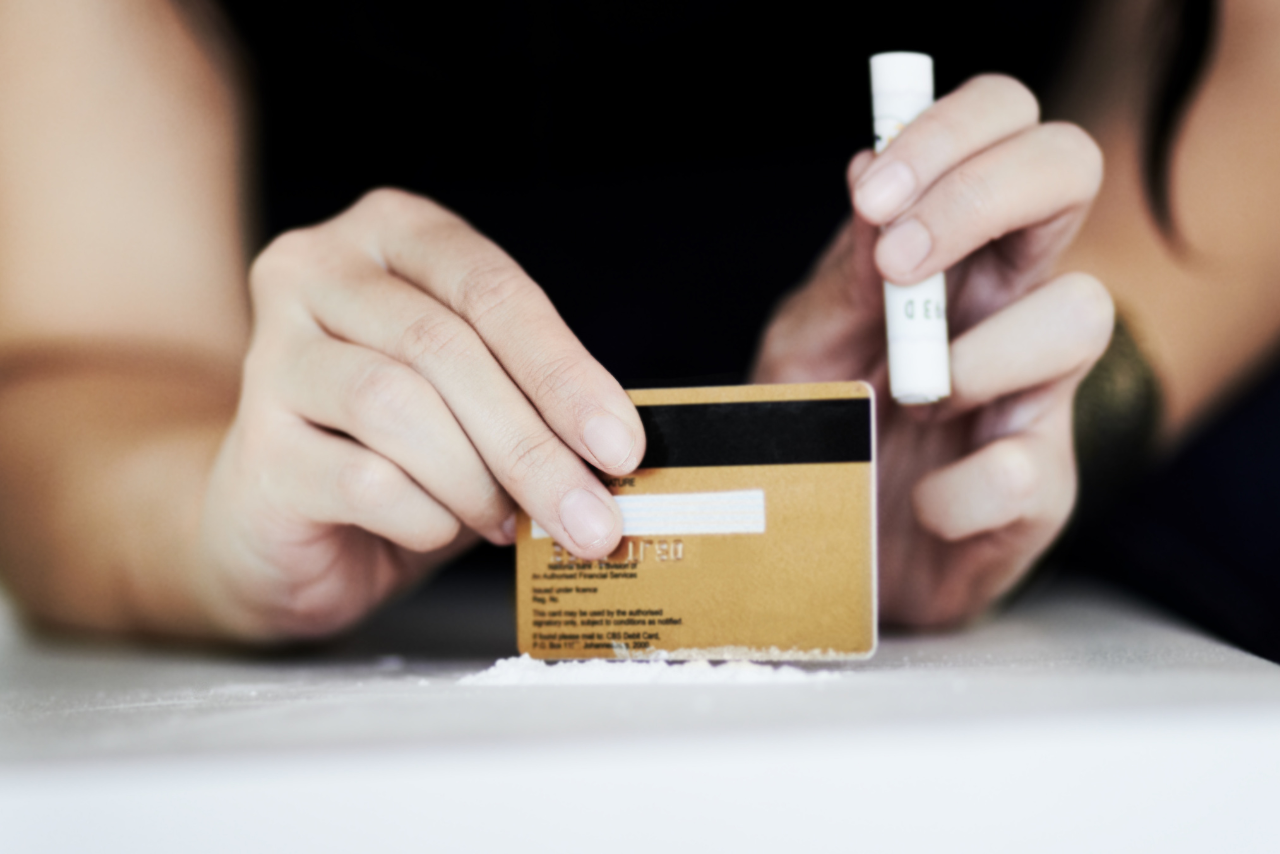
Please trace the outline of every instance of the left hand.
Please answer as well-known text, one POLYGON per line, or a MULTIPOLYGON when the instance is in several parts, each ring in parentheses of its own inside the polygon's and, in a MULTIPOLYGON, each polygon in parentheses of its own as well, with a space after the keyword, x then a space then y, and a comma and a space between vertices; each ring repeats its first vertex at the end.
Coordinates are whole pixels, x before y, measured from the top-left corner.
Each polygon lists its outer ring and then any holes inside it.
POLYGON ((1076 272, 1054 276, 1056 260, 1076 234, 1101 183, 1101 151, 1085 132, 1072 124, 1040 122, 1037 100, 1023 85, 1006 76, 977 76, 922 114, 878 157, 865 150, 853 159, 848 173, 855 212, 819 262, 809 280, 783 301, 764 334, 753 382, 795 382, 866 379, 877 389, 881 616, 886 622, 917 626, 945 626, 973 617, 1016 583, 1065 526, 1077 494, 1071 419, 1074 391, 1109 342, 1115 314, 1109 293, 1096 279, 1076 272), (953 392, 948 400, 926 407, 901 407, 889 397, 882 280, 912 284, 947 268, 953 392))

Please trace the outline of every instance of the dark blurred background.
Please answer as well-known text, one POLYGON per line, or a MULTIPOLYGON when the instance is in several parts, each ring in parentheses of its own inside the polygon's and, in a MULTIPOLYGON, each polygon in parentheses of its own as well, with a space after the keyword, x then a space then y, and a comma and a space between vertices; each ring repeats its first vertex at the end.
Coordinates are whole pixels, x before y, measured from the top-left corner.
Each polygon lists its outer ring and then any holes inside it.
POLYGON ((982 71, 1006 71, 1044 92, 1076 23, 1076 3, 853 3, 614 2, 251 2, 225 4, 246 54, 255 92, 264 237, 333 216, 373 186, 393 185, 425 193, 453 208, 509 251, 547 291, 588 348, 622 380, 744 372, 759 331, 778 296, 798 281, 849 209, 843 170, 854 152, 871 144, 868 56, 884 49, 915 49, 935 55, 939 93, 982 71))
MULTIPOLYGON (((478 2, 276 2, 228 0, 224 5, 242 52, 253 103, 262 238, 334 216, 370 188, 389 184, 429 195, 456 210, 507 250, 543 286, 584 344, 626 385, 742 380, 771 307, 804 274, 850 209, 844 174, 851 155, 872 143, 868 57, 883 50, 921 50, 935 56, 939 95, 979 72, 1000 71, 1016 76, 1044 96, 1078 23, 1080 3, 795 2, 759 5, 713 0, 478 2)), ((440 575, 426 595, 388 612, 378 625, 387 648, 510 648, 511 550, 482 547, 440 575)))

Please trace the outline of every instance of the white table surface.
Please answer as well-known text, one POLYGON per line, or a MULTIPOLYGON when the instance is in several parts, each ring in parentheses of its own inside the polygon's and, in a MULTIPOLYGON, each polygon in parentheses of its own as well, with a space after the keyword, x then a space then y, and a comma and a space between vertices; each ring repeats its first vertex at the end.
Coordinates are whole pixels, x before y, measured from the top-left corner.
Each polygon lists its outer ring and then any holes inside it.
POLYGON ((886 638, 870 663, 806 668, 835 677, 742 684, 558 685, 483 686, 459 684, 460 677, 486 669, 511 643, 509 604, 501 597, 471 594, 399 607, 353 638, 320 650, 253 656, 31 636, 9 616, 0 619, 0 851, 795 851, 1280 851, 1280 668, 1199 633, 1107 589, 1059 581, 968 631, 943 636, 886 638))

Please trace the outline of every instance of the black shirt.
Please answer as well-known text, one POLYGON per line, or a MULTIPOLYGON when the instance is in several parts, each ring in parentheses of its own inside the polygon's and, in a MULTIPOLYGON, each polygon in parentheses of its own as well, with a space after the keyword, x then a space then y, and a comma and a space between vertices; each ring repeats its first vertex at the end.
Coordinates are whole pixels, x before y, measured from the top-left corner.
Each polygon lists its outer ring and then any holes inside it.
POLYGON ((868 56, 884 49, 915 49, 934 54, 940 94, 983 70, 1009 72, 1043 93, 1075 27, 1077 3, 792 3, 755 6, 732 2, 415 2, 276 2, 227 0, 225 7, 245 50, 254 84, 266 234, 329 218, 374 186, 393 185, 431 196, 457 211, 510 252, 545 289, 588 348, 625 383, 642 379, 744 374, 762 326, 779 295, 797 283, 849 210, 844 170, 852 154, 871 143, 868 56))

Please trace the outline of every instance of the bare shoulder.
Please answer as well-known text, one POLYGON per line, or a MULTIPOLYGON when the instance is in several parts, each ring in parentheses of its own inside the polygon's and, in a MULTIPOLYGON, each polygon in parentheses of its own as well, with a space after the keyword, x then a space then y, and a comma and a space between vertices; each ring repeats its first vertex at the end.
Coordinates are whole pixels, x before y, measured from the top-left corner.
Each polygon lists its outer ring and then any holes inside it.
POLYGON ((1168 189, 1176 237, 1159 231, 1144 186, 1147 122, 1152 102, 1151 24, 1167 5, 1149 0, 1105 4, 1076 64, 1071 106, 1101 143, 1107 165, 1103 189, 1065 265, 1094 274, 1110 288, 1162 382, 1166 408, 1165 438, 1173 442, 1222 403, 1267 361, 1280 335, 1280 244, 1274 237, 1274 223, 1280 215, 1280 163, 1275 142, 1280 136, 1280 4, 1263 0, 1218 0, 1217 27, 1203 71, 1189 95, 1173 136, 1168 189))
POLYGON ((247 324, 242 287, 244 260, 241 131, 236 88, 202 6, 161 0, 6 0, 0 3, 0 351, 80 338, 199 350, 226 358, 242 350, 247 324))
POLYGON ((1280 158, 1276 154, 1280 128, 1280 4, 1263 0, 1220 0, 1217 34, 1202 81, 1188 108, 1175 149, 1171 190, 1176 215, 1188 243, 1209 263, 1222 266, 1271 289, 1280 275, 1280 248, 1274 238, 1274 218, 1280 214, 1280 158))

